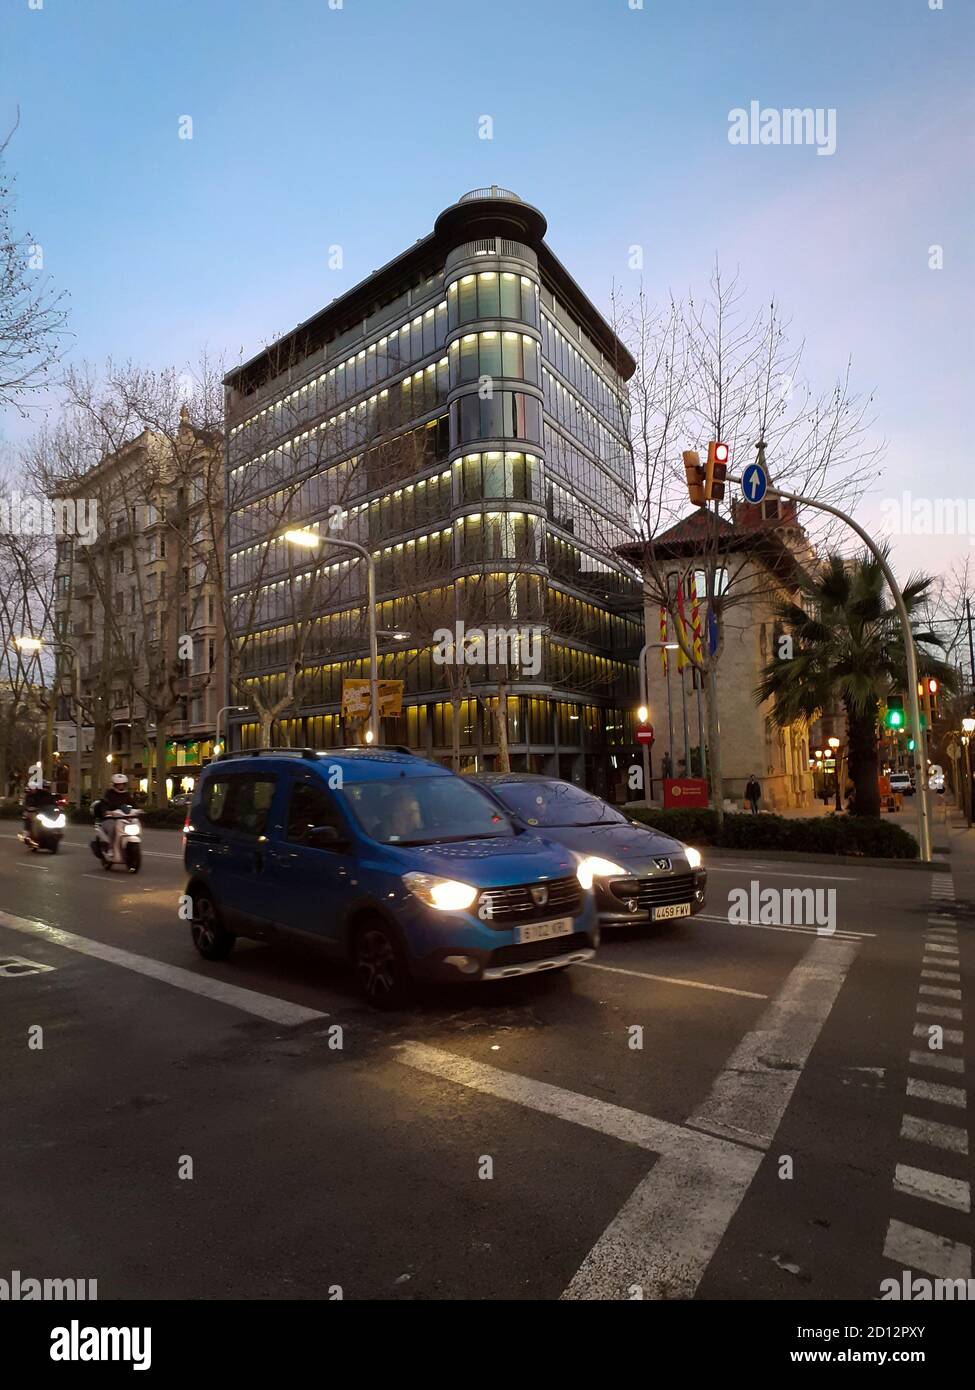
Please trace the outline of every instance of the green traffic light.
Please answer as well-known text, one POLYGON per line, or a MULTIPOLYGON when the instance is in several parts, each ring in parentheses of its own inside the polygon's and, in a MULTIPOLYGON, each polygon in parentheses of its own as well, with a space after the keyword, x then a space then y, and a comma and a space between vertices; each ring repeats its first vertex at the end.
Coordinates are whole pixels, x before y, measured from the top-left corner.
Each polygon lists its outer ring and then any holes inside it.
POLYGON ((894 729, 898 729, 902 727, 904 722, 904 717, 902 709, 892 708, 887 711, 885 721, 888 727, 894 729))

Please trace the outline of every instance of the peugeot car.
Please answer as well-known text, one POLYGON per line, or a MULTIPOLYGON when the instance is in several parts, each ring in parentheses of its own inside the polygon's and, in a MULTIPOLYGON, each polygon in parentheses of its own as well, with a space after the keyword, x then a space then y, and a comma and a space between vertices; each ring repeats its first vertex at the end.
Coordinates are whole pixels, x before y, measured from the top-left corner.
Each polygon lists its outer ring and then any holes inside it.
POLYGON ((609 927, 644 921, 652 922, 694 915, 705 907, 707 875, 700 851, 632 819, 599 798, 570 783, 541 775, 520 773, 486 773, 474 778, 520 826, 561 844, 586 863, 594 877, 600 926, 609 927))

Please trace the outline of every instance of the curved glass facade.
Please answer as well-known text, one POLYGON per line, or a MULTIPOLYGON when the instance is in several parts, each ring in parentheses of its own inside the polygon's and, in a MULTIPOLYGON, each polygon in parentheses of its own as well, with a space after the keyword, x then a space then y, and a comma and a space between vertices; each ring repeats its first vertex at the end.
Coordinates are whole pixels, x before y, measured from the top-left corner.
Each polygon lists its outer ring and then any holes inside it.
POLYGON ((540 322, 538 285, 528 277, 508 271, 484 271, 463 275, 447 288, 447 330, 452 331, 468 323, 483 319, 508 318, 538 329, 540 322))
POLYGON ((535 385, 540 385, 539 344, 530 335, 511 331, 490 330, 464 335, 450 344, 448 355, 450 388, 469 382, 475 382, 484 377, 518 378, 535 385))
POLYGON ((542 438, 542 406, 537 397, 518 391, 502 390, 493 392, 489 398, 483 398, 477 393, 468 394, 453 402, 450 408, 450 446, 452 450, 473 442, 484 440, 517 440, 540 445, 542 438))

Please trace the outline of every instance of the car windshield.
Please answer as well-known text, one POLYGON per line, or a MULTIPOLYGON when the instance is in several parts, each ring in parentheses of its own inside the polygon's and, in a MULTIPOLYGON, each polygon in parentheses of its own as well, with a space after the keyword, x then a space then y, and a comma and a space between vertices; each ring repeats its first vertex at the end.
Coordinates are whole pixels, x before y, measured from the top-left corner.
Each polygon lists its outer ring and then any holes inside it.
POLYGON ((415 845, 484 838, 510 837, 516 833, 507 817, 477 788, 459 778, 431 776, 346 784, 342 793, 365 832, 381 843, 415 845))
POLYGON ((607 803, 571 784, 558 781, 526 781, 495 784, 491 788, 503 803, 529 825, 559 827, 597 825, 626 824, 626 818, 607 803))

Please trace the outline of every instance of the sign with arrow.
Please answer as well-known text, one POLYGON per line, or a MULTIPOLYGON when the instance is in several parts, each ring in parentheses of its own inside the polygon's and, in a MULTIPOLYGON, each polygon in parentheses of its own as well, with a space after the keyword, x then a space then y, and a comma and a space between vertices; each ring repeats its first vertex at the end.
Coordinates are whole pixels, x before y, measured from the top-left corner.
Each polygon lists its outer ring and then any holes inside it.
POLYGON ((756 504, 762 501, 768 489, 768 477, 764 467, 757 463, 752 463, 746 467, 742 475, 741 482, 742 490, 746 501, 751 504, 756 504))

